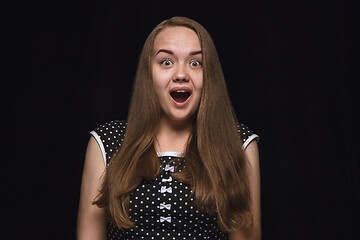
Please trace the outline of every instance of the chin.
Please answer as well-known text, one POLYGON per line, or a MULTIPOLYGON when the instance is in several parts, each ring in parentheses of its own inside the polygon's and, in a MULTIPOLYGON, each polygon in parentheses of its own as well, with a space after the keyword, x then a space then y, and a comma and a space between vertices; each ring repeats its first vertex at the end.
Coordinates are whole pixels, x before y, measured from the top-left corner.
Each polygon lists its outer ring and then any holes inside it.
POLYGON ((181 121, 185 122, 193 119, 193 118, 195 114, 178 115, 173 114, 175 115, 171 115, 170 118, 173 121, 181 122, 181 121))

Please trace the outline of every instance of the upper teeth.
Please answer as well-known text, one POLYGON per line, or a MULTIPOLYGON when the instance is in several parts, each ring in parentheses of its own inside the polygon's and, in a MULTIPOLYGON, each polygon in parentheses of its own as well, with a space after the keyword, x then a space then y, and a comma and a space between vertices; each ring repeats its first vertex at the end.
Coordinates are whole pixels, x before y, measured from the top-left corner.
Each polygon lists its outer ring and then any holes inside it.
POLYGON ((186 90, 176 90, 175 92, 181 93, 188 92, 186 90))

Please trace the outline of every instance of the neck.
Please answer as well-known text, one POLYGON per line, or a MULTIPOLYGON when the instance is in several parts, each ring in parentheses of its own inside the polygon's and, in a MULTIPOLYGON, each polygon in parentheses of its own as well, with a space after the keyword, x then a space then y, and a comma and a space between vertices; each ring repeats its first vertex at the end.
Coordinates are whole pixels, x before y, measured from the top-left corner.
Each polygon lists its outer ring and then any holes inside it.
POLYGON ((186 147, 187 142, 190 135, 193 123, 193 118, 185 121, 175 121, 169 118, 163 117, 160 122, 159 130, 156 136, 155 144, 155 148, 157 152, 173 151, 176 152, 184 152, 186 147))

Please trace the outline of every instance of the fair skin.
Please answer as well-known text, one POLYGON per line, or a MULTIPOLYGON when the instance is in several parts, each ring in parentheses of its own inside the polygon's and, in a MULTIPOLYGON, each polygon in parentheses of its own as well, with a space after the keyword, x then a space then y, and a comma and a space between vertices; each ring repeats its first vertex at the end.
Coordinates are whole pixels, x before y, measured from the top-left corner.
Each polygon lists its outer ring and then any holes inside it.
POLYGON ((154 88, 158 98, 163 113, 160 125, 159 132, 156 137, 157 141, 157 151, 166 151, 170 148, 174 151, 183 152, 187 140, 189 135, 192 123, 192 118, 198 107, 200 101, 203 82, 203 72, 201 62, 202 60, 201 47, 197 34, 191 29, 183 27, 171 27, 163 30, 158 34, 154 42, 152 61, 152 75, 154 88), (178 99, 171 94, 178 92, 188 92, 184 99, 178 99))
MULTIPOLYGON (((198 37, 194 31, 188 28, 182 27, 170 27, 161 31, 156 38, 154 44, 152 60, 152 73, 154 88, 159 100, 163 113, 155 144, 156 151, 166 151, 183 152, 185 148, 191 129, 192 119, 199 105, 203 83, 203 72, 201 64, 202 57, 201 50, 201 46, 198 37)), ((77 235, 79 240, 84 239, 101 240, 106 238, 106 228, 103 210, 92 204, 92 202, 98 194, 102 183, 102 178, 105 167, 103 158, 99 147, 95 139, 92 136, 88 144, 83 173, 79 210, 78 216, 77 235)), ((249 174, 250 178, 252 199, 251 206, 254 217, 254 225, 250 228, 229 234, 231 240, 258 240, 261 238, 260 227, 260 178, 258 148, 256 141, 252 141, 245 150, 245 154, 250 164, 250 170, 249 174)))
POLYGON ((230 234, 230 240, 261 240, 261 228, 260 195, 260 174, 259 157, 258 146, 256 141, 252 141, 246 148, 244 152, 247 159, 250 165, 249 177, 250 179, 250 189, 252 198, 251 205, 251 210, 253 214, 254 220, 254 225, 250 228, 241 230, 230 234))
POLYGON ((77 226, 77 240, 106 240, 106 228, 103 209, 100 208, 92 204, 92 202, 99 193, 102 183, 102 179, 103 173, 105 169, 105 165, 100 148, 97 143, 95 139, 91 137, 88 144, 83 171, 80 196, 78 215, 77 226))

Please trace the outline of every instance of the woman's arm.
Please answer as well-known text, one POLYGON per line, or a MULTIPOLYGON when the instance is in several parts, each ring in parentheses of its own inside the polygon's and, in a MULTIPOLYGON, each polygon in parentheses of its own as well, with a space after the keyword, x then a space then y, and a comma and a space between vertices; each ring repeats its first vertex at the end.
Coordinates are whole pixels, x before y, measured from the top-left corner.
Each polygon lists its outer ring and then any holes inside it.
POLYGON ((91 203, 96 197, 99 193, 102 183, 102 176, 105 169, 105 166, 99 145, 92 136, 89 141, 86 153, 81 186, 79 209, 78 213, 77 228, 77 239, 80 240, 84 239, 89 240, 101 240, 106 239, 106 223, 104 215, 104 210, 91 203))
POLYGON ((250 189, 252 198, 251 203, 251 210, 253 214, 254 219, 254 223, 252 227, 235 232, 230 234, 230 240, 261 240, 261 222, 260 199, 260 175, 259 156, 258 147, 256 141, 252 141, 245 150, 245 154, 250 164, 250 170, 249 174, 250 180, 250 189))

